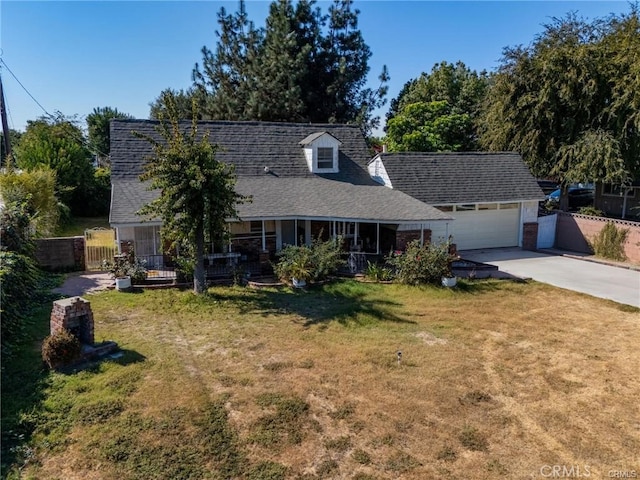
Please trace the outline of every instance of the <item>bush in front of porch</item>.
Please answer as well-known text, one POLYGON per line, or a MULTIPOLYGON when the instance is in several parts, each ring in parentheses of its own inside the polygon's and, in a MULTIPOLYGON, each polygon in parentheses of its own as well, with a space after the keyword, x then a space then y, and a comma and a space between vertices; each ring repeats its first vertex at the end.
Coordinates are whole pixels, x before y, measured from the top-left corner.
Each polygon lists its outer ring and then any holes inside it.
POLYGON ((420 246, 420 241, 415 240, 408 244, 405 253, 396 253, 392 252, 387 258, 387 262, 393 269, 395 278, 398 282, 411 285, 426 284, 440 284, 442 277, 447 277, 451 275, 451 263, 455 258, 450 252, 449 246, 448 242, 438 244, 428 243, 420 246))
POLYGON ((274 266, 274 272, 277 277, 286 282, 291 282, 293 278, 300 280, 316 282, 325 280, 331 275, 335 274, 346 262, 340 257, 343 253, 341 246, 342 242, 341 236, 323 242, 319 237, 312 241, 311 245, 302 245, 298 246, 290 245, 283 248, 278 254, 279 260, 274 266))

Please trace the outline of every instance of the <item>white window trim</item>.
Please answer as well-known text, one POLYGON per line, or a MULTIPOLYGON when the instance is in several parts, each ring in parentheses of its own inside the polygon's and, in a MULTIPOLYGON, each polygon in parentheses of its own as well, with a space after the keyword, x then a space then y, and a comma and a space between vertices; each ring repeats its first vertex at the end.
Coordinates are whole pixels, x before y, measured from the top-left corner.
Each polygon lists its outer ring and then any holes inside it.
MULTIPOLYGON (((602 196, 607 197, 622 198, 625 196, 624 193, 629 187, 622 187, 618 185, 609 184, 603 183, 602 186, 602 196), (610 188, 617 187, 621 189, 621 193, 605 193, 605 189, 608 185, 610 188)), ((636 192, 637 188, 630 188, 631 191, 627 193, 626 198, 636 198, 636 192)))
POLYGON ((313 164, 314 170, 313 168, 314 173, 337 173, 338 171, 337 165, 338 161, 338 150, 336 147, 318 146, 313 146, 313 164), (333 164, 331 168, 322 168, 318 167, 318 148, 324 148, 331 149, 333 153, 333 164))

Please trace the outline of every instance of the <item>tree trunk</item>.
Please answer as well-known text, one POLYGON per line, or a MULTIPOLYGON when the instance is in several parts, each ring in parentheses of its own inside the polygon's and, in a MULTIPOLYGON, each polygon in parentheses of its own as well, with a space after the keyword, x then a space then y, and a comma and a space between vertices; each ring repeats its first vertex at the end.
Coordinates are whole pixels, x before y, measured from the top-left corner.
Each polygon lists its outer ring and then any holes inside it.
POLYGON ((196 233, 196 244, 194 276, 194 294, 202 294, 205 290, 205 280, 204 255, 204 231, 202 226, 198 226, 196 233))
POLYGON ((559 201, 559 208, 560 210, 565 212, 569 211, 569 205, 568 186, 563 184, 561 187, 561 189, 559 201))

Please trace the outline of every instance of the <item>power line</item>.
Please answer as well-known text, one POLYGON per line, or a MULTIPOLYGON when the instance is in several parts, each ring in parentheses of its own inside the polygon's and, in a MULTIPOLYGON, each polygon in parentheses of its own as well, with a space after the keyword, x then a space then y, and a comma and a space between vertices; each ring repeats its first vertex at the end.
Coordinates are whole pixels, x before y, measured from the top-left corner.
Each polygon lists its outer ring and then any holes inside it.
POLYGON ((17 82, 29 96, 44 112, 47 116, 52 117, 53 117, 36 99, 27 89, 20 81, 4 61, 1 57, 0 61, 17 82))
MULTIPOLYGON (((35 98, 26 88, 20 81, 17 77, 11 70, 0 56, 0 61, 13 77, 16 81, 24 90, 31 98, 43 111, 49 118, 54 119, 57 117, 47 111, 35 98)), ((108 157, 110 156, 98 150, 90 145, 87 139, 85 139, 82 135, 79 139, 76 135, 75 139, 79 141, 86 147, 90 150, 94 150, 97 155, 104 157, 108 157)))

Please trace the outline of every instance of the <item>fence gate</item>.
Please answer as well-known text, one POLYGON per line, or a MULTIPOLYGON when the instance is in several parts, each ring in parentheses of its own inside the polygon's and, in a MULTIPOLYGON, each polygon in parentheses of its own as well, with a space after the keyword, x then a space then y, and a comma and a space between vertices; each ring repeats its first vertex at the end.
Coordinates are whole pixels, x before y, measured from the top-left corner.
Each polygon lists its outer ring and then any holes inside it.
POLYGON ((538 249, 553 248, 555 244, 556 224, 558 215, 556 214, 538 217, 538 228, 537 247, 538 249))
POLYGON ((102 261, 106 259, 112 261, 116 251, 115 231, 113 229, 97 228, 85 230, 85 256, 86 270, 93 271, 98 270, 102 270, 102 261))

